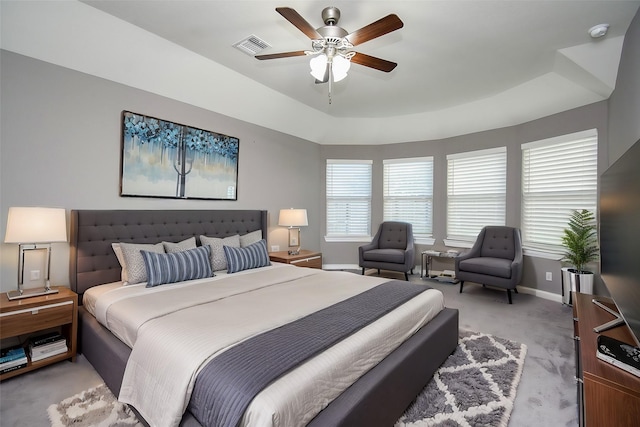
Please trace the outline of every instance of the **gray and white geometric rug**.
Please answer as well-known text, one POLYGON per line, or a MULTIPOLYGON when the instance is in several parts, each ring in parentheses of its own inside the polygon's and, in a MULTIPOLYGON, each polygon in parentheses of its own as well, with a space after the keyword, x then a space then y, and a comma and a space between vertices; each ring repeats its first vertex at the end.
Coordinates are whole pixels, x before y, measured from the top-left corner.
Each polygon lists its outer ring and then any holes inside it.
MULTIPOLYGON (((428 426, 447 427, 506 427, 511 413, 526 354, 526 345, 485 334, 461 331, 457 349, 442 365, 429 383, 398 421, 395 427, 424 427, 428 426)), ((52 427, 110 427, 141 426, 132 411, 125 405, 118 402, 106 386, 102 384, 52 405, 47 408, 52 427)))
POLYGON ((396 424, 396 427, 421 427, 426 426, 449 427, 485 426, 489 427, 506 427, 512 410, 525 359, 526 351, 525 345, 486 334, 461 331, 458 347, 437 371, 433 378, 396 424))

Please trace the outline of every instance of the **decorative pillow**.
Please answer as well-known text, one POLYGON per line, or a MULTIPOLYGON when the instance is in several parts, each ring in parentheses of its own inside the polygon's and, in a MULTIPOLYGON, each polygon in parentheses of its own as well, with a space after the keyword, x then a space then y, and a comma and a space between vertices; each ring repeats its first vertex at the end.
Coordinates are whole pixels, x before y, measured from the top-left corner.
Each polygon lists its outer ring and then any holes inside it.
POLYGON ((142 250, 140 253, 143 258, 146 269, 146 273, 148 278, 146 287, 153 287, 158 285, 202 278, 211 277, 212 273, 210 261, 210 246, 201 246, 196 248, 173 253, 155 253, 142 250))
POLYGON ((240 242, 239 235, 230 236, 225 238, 214 238, 201 235, 200 238, 201 245, 205 246, 207 245, 211 246, 211 262, 212 270, 215 271, 223 270, 227 269, 227 263, 224 251, 222 246, 227 246, 239 248, 240 246, 240 242))
POLYGON ((121 281, 126 285, 128 281, 126 268, 125 267, 124 256, 119 242, 116 242, 112 243, 112 249, 113 249, 116 256, 121 267, 121 281))
POLYGON ((140 252, 143 250, 156 253, 164 253, 164 247, 162 243, 154 244, 144 244, 120 243, 120 247, 122 251, 128 284, 134 284, 147 281, 146 267, 142 256, 140 252))
POLYGON ((197 247, 196 242, 195 236, 192 237, 177 243, 163 241, 162 244, 163 244, 165 253, 174 253, 196 248, 197 247))
POLYGON ((241 234, 239 238, 240 240, 240 247, 246 247, 261 240, 262 240, 262 230, 258 230, 242 235, 241 234))
POLYGON ((226 246, 223 247, 228 265, 227 272, 229 273, 233 273, 248 269, 256 268, 270 265, 269 254, 268 256, 266 241, 263 239, 244 248, 238 248, 226 246))

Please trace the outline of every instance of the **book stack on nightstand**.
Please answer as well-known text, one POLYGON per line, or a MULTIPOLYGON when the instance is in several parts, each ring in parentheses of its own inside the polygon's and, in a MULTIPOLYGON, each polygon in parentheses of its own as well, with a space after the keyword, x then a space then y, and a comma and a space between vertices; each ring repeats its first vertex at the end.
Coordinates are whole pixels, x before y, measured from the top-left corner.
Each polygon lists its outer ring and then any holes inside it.
POLYGON ((27 357, 23 347, 19 345, 0 350, 0 373, 5 373, 22 368, 27 366, 27 357))
POLYGON ((66 339, 62 334, 55 332, 50 333, 30 338, 29 343, 29 352, 32 363, 50 357, 68 352, 68 348, 66 343, 66 339))

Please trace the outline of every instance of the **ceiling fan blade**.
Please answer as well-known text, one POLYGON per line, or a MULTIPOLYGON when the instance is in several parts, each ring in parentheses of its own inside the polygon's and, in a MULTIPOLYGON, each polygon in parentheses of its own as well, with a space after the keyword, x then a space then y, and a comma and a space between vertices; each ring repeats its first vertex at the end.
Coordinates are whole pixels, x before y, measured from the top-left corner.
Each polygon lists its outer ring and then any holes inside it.
POLYGON ((302 51, 295 51, 279 53, 260 55, 255 55, 254 57, 259 60, 265 60, 283 58, 301 56, 305 56, 306 54, 304 50, 302 51))
POLYGON ((294 9, 287 7, 277 7, 276 10, 279 13, 292 24, 306 35, 313 40, 324 38, 299 14, 294 9))
POLYGON ((358 52, 351 58, 351 62, 354 63, 372 68, 385 72, 389 72, 393 70, 397 65, 396 63, 375 57, 358 52))
POLYGON ((378 20, 349 34, 345 37, 351 44, 355 46, 399 29, 405 26, 398 16, 394 14, 390 14, 385 17, 378 20))

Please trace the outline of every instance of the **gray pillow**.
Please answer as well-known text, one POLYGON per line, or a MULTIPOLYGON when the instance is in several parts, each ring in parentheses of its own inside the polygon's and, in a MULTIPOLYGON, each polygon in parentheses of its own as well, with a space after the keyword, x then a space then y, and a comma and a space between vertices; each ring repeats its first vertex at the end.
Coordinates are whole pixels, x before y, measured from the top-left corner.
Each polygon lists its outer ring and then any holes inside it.
POLYGON ((211 246, 211 263, 213 272, 227 269, 227 262, 223 247, 226 246, 240 248, 240 235, 235 235, 224 238, 215 238, 202 235, 200 237, 201 245, 207 245, 211 246))
POLYGON ((163 241, 162 244, 163 244, 165 253, 174 253, 196 248, 196 239, 194 235, 193 237, 189 238, 177 243, 163 241))
POLYGON ((160 253, 164 253, 164 247, 162 243, 154 244, 142 244, 120 243, 120 248, 121 248, 125 265, 127 280, 128 284, 134 284, 147 281, 147 276, 145 263, 140 251, 143 250, 150 252, 160 253))
POLYGON ((242 235, 239 237, 240 241, 240 247, 244 248, 254 243, 256 243, 262 240, 262 230, 258 230, 242 235))

